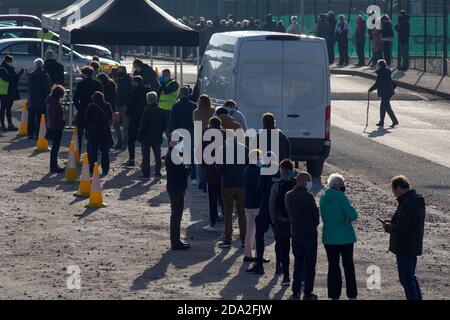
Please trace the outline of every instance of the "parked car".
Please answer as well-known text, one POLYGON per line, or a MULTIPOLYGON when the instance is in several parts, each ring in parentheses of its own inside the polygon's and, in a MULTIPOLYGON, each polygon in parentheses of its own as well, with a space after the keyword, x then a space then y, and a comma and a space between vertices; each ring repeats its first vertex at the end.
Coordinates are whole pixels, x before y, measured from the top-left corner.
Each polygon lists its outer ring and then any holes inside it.
POLYGON ((30 15, 16 14, 7 14, 5 15, 0 15, 0 25, 5 26, 21 26, 36 27, 41 28, 41 20, 39 17, 30 15))
MULTIPOLYGON (((21 38, 36 38, 40 39, 41 28, 31 27, 21 27, 17 26, 3 27, 0 26, 0 39, 21 38)), ((110 50, 104 47, 96 45, 81 45, 75 44, 73 49, 82 55, 91 56, 95 55, 101 57, 101 58, 112 59, 112 54, 110 50)), ((59 41, 59 35, 55 33, 50 31, 53 35, 53 41, 59 41)))
POLYGON ((330 75, 326 41, 320 38, 265 32, 248 32, 239 32, 217 33, 212 37, 204 55, 201 71, 199 78, 200 92, 208 94, 213 100, 219 102, 230 98, 235 99, 246 119, 248 128, 261 129, 261 116, 266 112, 271 112, 276 116, 277 126, 285 132, 291 142, 293 160, 306 161, 308 170, 312 176, 319 177, 322 173, 324 162, 329 155, 331 145, 330 128, 331 112, 330 75))
MULTIPOLYGON (((12 55, 14 58, 17 66, 17 70, 23 69, 32 71, 34 66, 34 59, 41 57, 41 40, 34 38, 15 38, 0 40, 0 60, 6 55, 12 55)), ((79 77, 79 70, 90 62, 92 58, 91 56, 83 56, 74 50, 73 55, 74 73, 76 77, 79 77)), ((65 72, 67 76, 70 74, 70 50, 67 46, 63 45, 62 63, 65 67, 65 72)), ((100 58, 100 63, 103 71, 109 73, 112 68, 119 65, 118 63, 110 59, 100 58)), ((59 43, 51 40, 44 40, 44 51, 51 50, 58 56, 59 51, 59 43)), ((26 80, 23 76, 21 85, 26 80)))

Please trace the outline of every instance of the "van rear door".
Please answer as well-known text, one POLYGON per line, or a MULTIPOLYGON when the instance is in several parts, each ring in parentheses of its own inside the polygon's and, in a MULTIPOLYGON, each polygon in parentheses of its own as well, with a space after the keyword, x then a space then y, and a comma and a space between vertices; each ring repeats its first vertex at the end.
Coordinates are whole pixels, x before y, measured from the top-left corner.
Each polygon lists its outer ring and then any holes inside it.
POLYGON ((282 111, 281 107, 282 95, 282 72, 283 46, 282 41, 273 41, 265 40, 263 41, 254 40, 243 42, 240 49, 238 68, 238 76, 236 88, 236 98, 238 103, 238 107, 245 115, 248 128, 258 129, 262 128, 261 119, 262 115, 267 112, 273 113, 276 117, 278 126, 282 127, 282 111))
POLYGON ((301 39, 296 41, 283 41, 283 59, 282 76, 283 80, 282 93, 282 128, 289 138, 314 139, 324 139, 325 133, 325 112, 328 105, 328 65, 325 47, 319 42, 312 42, 305 39, 301 39))

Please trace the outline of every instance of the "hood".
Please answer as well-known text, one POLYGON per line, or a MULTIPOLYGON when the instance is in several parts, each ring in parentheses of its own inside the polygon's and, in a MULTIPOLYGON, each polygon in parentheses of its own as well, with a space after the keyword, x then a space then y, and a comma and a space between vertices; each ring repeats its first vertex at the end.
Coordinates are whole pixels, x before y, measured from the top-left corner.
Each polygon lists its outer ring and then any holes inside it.
POLYGON ((291 170, 290 170, 286 172, 282 175, 281 174, 280 180, 283 181, 290 181, 295 180, 296 176, 295 171, 291 170))

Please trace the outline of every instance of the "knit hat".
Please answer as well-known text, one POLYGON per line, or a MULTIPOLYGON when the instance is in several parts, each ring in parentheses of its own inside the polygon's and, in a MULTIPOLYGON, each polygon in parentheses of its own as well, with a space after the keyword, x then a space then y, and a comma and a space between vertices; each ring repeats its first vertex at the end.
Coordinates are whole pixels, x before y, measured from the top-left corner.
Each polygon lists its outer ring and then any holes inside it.
POLYGON ((4 61, 7 62, 12 62, 13 61, 13 57, 11 55, 7 55, 4 57, 4 61))

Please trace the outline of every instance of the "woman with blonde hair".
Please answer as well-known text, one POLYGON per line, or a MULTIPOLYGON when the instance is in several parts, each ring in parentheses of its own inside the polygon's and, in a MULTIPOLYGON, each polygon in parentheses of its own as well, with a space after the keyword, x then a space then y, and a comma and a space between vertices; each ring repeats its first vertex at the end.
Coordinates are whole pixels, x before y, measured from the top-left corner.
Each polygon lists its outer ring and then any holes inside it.
POLYGON ((338 174, 332 174, 328 180, 328 188, 320 200, 320 209, 323 222, 323 233, 322 238, 328 258, 328 275, 327 279, 328 295, 330 299, 337 300, 340 298, 342 287, 342 277, 340 265, 340 258, 342 258, 346 283, 347 297, 352 300, 356 300, 358 294, 353 256, 354 243, 357 241, 355 232, 352 223, 358 219, 358 214, 351 204, 345 193, 346 187, 344 177, 338 174))

